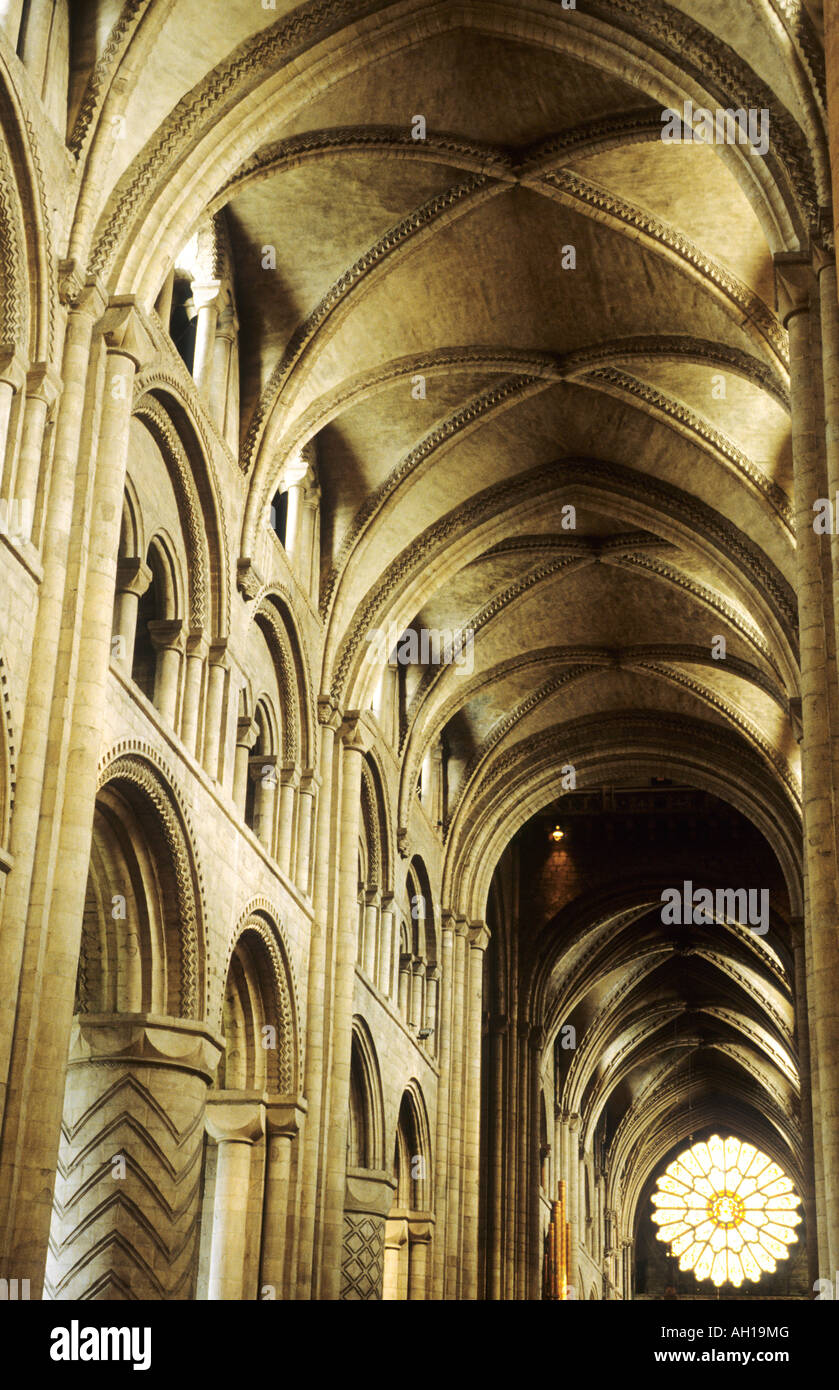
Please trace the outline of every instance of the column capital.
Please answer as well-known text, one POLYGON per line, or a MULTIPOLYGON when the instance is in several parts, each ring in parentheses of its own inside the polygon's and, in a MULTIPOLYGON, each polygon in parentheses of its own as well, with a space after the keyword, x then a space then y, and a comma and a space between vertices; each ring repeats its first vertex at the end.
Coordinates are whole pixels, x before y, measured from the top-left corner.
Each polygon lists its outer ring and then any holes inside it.
POLYGON ((785 329, 796 314, 809 310, 811 293, 816 289, 816 281, 811 254, 807 252, 777 252, 774 257, 776 309, 785 329))
POLYGON ((146 1014, 81 1014, 73 1023, 69 1056, 69 1066, 94 1062, 165 1065, 177 1070, 200 1075, 209 1082, 213 1080, 224 1046, 223 1041, 204 1024, 180 1018, 146 1014))
POLYGON ((231 343, 235 341, 240 326, 236 311, 229 303, 219 316, 216 331, 217 337, 223 338, 231 343))
POLYGON ((221 284, 221 280, 208 280, 204 281, 192 280, 191 286, 193 301, 197 310, 207 307, 218 299, 221 284))
POLYGON ((116 577, 116 593, 132 593, 140 597, 147 591, 153 577, 150 567, 140 557, 130 557, 120 559, 117 564, 116 577))
POLYGON ((356 752, 363 755, 369 751, 372 742, 370 732, 363 720, 363 714, 357 710, 345 714, 344 719, 339 731, 342 743, 346 750, 356 752))
POLYGON ((317 705, 317 715, 319 724, 332 729, 334 733, 341 727, 342 715, 337 704, 331 696, 323 695, 318 698, 317 705))
POLYGON ((159 650, 165 649, 183 651, 186 636, 185 625, 182 619, 160 619, 148 622, 148 631, 154 646, 159 650))
POLYGON ((274 1097, 266 1096, 265 1113, 266 1132, 270 1136, 285 1135, 292 1137, 299 1132, 307 1111, 307 1101, 302 1097, 291 1098, 283 1096, 274 1097))
POLYGON ((485 951, 490 943, 491 935, 487 926, 483 923, 473 923, 468 930, 469 945, 473 949, 485 951))
POLYGON ((270 754, 254 754, 248 760, 248 769, 250 777, 255 783, 261 781, 267 768, 273 770, 275 774, 272 780, 273 785, 277 783, 276 770, 278 763, 278 755, 270 754))
POLYGON ((80 310, 98 318, 104 311, 108 303, 108 293, 105 284, 98 275, 89 276, 80 262, 74 259, 61 259, 59 263, 58 292, 61 303, 72 310, 80 310))
POLYGON ((252 748, 258 736, 259 728, 256 721, 246 716, 237 720, 237 730, 236 743, 238 747, 252 748))
POLYGON ((209 646, 203 629, 189 628, 185 635, 185 650, 188 657, 198 657, 203 660, 208 654, 209 646))
POLYGON ((265 1132, 265 1106, 263 1097, 257 1094, 221 1090, 208 1093, 206 1103, 205 1126, 207 1133, 217 1142, 243 1142, 249 1144, 256 1142, 265 1132))
POLYGON ((126 357, 139 369, 154 356, 154 345, 150 335, 140 316, 135 296, 118 296, 111 299, 101 321, 101 333, 109 353, 126 357))
POLYGON ((304 795, 314 795, 321 785, 321 779, 317 771, 312 768, 303 768, 300 774, 300 792, 304 795))
POLYGON ((430 1242, 433 1232, 433 1219, 427 1219, 417 1220, 408 1219, 408 1230, 411 1243, 426 1243, 430 1242))
POLYGON ((237 586, 240 592, 246 600, 253 600, 265 587, 264 580, 250 557, 237 559, 237 586))
POLYGON ((64 384, 61 377, 49 363, 39 362, 31 366, 26 376, 26 397, 42 400, 49 408, 59 396, 64 384))
POLYGON ((222 669, 228 669, 230 661, 227 638, 209 642, 208 654, 208 658, 210 666, 216 666, 222 669))
POLYGON ((18 353, 14 344, 1 344, 0 349, 0 382, 4 382, 12 387, 13 391, 18 391, 23 387, 27 379, 27 373, 25 361, 18 353))
POLYGON ((298 785, 300 778, 300 773, 299 766, 296 762, 290 761, 286 761, 278 764, 279 770, 279 781, 281 785, 294 787, 298 785))

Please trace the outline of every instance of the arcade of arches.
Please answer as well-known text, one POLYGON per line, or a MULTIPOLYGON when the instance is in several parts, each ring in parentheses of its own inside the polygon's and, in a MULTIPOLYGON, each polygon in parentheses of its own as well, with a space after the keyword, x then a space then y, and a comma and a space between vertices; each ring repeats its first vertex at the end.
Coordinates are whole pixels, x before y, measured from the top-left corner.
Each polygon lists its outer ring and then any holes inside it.
POLYGON ((839 304, 831 176, 839 173, 839 26, 826 30, 819 0, 0 0, 0 1274, 49 1299, 629 1299, 713 1295, 713 1251, 757 1240, 765 1212, 712 1155, 757 1150, 801 1200, 777 1265, 721 1296, 808 1297, 839 1266, 839 304), (662 140, 662 112, 746 111, 768 140, 662 140), (709 1202, 724 1233, 652 1220, 654 1192, 709 1202), (666 1168, 698 1145, 706 1171, 667 1188, 666 1168))

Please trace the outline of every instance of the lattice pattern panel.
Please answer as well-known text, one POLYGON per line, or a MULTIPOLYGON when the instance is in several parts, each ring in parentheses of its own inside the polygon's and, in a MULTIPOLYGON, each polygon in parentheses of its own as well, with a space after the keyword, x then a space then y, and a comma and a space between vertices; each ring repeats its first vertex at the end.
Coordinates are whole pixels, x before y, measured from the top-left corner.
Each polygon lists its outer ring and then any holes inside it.
POLYGON ((342 1249, 342 1276, 341 1299, 357 1301, 381 1300, 382 1295, 385 1221, 382 1216, 357 1213, 345 1213, 342 1249))

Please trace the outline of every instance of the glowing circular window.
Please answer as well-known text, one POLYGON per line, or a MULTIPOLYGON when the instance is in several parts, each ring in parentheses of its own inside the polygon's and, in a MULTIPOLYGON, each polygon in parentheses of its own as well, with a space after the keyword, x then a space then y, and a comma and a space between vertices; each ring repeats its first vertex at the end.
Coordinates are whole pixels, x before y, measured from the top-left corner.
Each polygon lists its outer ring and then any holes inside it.
POLYGON ((681 1270, 692 1270, 698 1280, 710 1278, 716 1287, 728 1282, 738 1288, 746 1278, 753 1282, 776 1270, 776 1262, 789 1256, 788 1246, 798 1240, 795 1228, 800 1222, 799 1200, 788 1177, 766 1154, 732 1136, 724 1140, 716 1135, 682 1152, 659 1179, 651 1200, 655 1208, 651 1218, 658 1227, 657 1239, 668 1242, 681 1270))

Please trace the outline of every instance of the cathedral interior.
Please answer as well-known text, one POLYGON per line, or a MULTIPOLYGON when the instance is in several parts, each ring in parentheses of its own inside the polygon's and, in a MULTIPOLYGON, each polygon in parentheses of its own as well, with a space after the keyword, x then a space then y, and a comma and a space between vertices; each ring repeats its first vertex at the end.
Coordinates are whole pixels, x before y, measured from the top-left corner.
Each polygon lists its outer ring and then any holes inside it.
POLYGON ((839 1267, 839 545, 839 323, 831 176, 839 171, 839 20, 812 0, 0 0, 0 1275, 42 1300, 804 1300, 839 1267))

